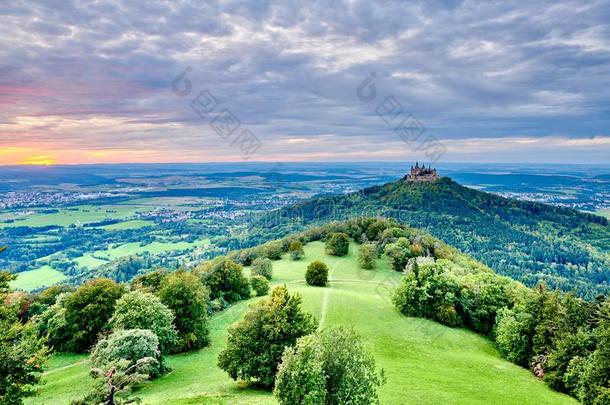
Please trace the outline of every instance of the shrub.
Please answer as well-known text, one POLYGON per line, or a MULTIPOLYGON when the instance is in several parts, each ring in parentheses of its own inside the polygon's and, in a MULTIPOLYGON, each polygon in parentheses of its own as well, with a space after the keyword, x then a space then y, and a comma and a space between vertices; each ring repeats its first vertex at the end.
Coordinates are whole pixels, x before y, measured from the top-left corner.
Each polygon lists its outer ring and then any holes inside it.
POLYGON ((359 247, 358 262, 360 267, 364 269, 373 269, 375 266, 375 261, 377 257, 377 245, 374 243, 364 243, 359 247))
POLYGON ((304 250, 303 245, 300 240, 296 239, 294 239, 290 242, 288 250, 292 259, 295 260, 300 260, 304 255, 304 250))
POLYGON ((195 273, 199 275, 204 285, 208 287, 210 291, 210 298, 213 300, 221 298, 230 303, 249 298, 251 294, 249 281, 243 273, 243 266, 225 258, 218 258, 210 262, 197 266, 195 273))
POLYGON ((274 393, 280 404, 327 404, 331 405, 350 404, 358 405, 379 404, 378 389, 385 381, 384 374, 376 371, 374 358, 365 351, 361 340, 352 330, 340 328, 325 330, 299 339, 295 347, 285 349, 278 371, 274 393))
POLYGON ((258 258, 253 261, 251 268, 251 272, 252 276, 257 276, 257 275, 265 277, 268 281, 272 279, 272 261, 267 258, 258 258))
POLYGON ((252 305, 242 320, 230 328, 226 348, 220 353, 218 363, 219 367, 227 372, 231 378, 249 381, 256 381, 266 388, 273 387, 276 372, 285 348, 293 346, 298 338, 311 333, 316 329, 316 322, 312 315, 302 311, 301 306, 302 297, 298 294, 290 294, 285 286, 278 286, 272 292, 271 296, 252 305))
POLYGON ((338 232, 336 233, 332 233, 328 238, 326 242, 326 253, 330 255, 339 256, 344 256, 348 254, 349 250, 349 237, 346 233, 338 232))
POLYGON ((134 291, 126 294, 117 301, 114 315, 110 322, 113 329, 150 329, 157 337, 159 341, 159 347, 162 353, 168 353, 177 342, 177 331, 173 324, 174 320, 174 314, 168 307, 164 305, 158 297, 150 293, 138 291, 134 291))
POLYGON ((172 352, 178 352, 202 348, 208 344, 208 335, 207 314, 209 303, 209 295, 208 291, 202 284, 199 278, 191 273, 183 271, 177 271, 169 276, 166 280, 165 284, 159 293, 159 296, 163 304, 173 311, 175 316, 174 323, 178 333, 178 341, 172 352))
POLYGON ((258 296, 262 296, 266 295, 269 291, 269 284, 268 280, 264 277, 259 275, 256 275, 251 277, 250 281, 252 288, 256 294, 258 296))
POLYGON ((429 318, 449 326, 456 326, 460 324, 461 320, 454 305, 457 303, 456 294, 459 287, 454 276, 444 270, 443 265, 437 263, 418 266, 415 260, 413 267, 408 273, 403 282, 395 291, 392 299, 398 310, 407 316, 429 318))
POLYGON ((124 292, 123 288, 113 281, 108 279, 97 279, 88 282, 78 288, 75 292, 68 296, 65 302, 65 318, 67 330, 70 339, 65 345, 68 350, 72 350, 76 352, 84 352, 89 350, 93 345, 97 339, 99 333, 109 329, 109 320, 114 312, 116 301, 122 296, 124 292))
POLYGON ((328 279, 328 268, 326 264, 320 261, 312 261, 307 268, 305 276, 306 282, 308 285, 317 286, 326 286, 328 279))
POLYGON ((107 368, 108 365, 122 359, 130 361, 129 366, 135 365, 140 360, 146 358, 152 358, 154 361, 149 372, 152 378, 158 377, 167 371, 163 363, 163 358, 159 348, 159 342, 157 337, 152 331, 144 329, 127 329, 116 331, 107 337, 99 341, 91 353, 91 363, 96 368, 107 368))

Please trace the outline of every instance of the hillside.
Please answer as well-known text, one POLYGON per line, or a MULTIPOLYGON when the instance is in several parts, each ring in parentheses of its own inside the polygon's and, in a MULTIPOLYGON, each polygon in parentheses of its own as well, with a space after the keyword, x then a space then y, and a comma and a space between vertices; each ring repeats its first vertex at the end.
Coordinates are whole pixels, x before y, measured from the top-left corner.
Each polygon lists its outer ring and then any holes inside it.
POLYGON ((532 286, 543 280, 552 288, 575 292, 581 296, 589 298, 610 293, 610 229, 606 218, 569 209, 531 202, 508 199, 462 186, 447 177, 431 182, 411 182, 399 181, 365 189, 360 192, 337 196, 325 196, 316 198, 264 215, 252 229, 254 233, 261 228, 259 238, 279 237, 311 225, 361 216, 382 215, 417 228, 424 229, 440 239, 483 262, 501 274, 509 276, 532 286))
MULTIPOLYGON (((377 259, 377 269, 371 271, 359 270, 356 259, 357 246, 352 243, 349 255, 344 257, 332 257, 325 254, 323 242, 311 242, 305 246, 305 256, 299 261, 292 261, 286 253, 281 260, 273 262, 273 284, 286 284, 291 291, 300 292, 304 297, 304 308, 314 314, 323 326, 350 325, 364 337, 367 348, 373 354, 378 365, 384 368, 389 382, 381 388, 381 404, 438 404, 442 403, 461 404, 576 404, 576 400, 553 391, 526 370, 502 359, 489 340, 465 329, 449 328, 428 320, 404 317, 397 312, 390 301, 390 292, 404 275, 391 269, 385 258, 377 259), (313 260, 323 260, 329 265, 331 282, 328 288, 309 287, 303 282, 305 267, 313 260)), ((258 297, 236 304, 212 317, 210 322, 211 346, 193 353, 170 356, 168 363, 174 369, 170 374, 144 385, 137 393, 146 404, 272 404, 276 401, 269 392, 242 388, 216 366, 218 354, 225 345, 228 326, 241 318, 249 305, 258 297)), ((47 383, 41 387, 40 396, 28 400, 30 404, 62 404, 81 397, 88 390, 91 380, 88 376, 89 365, 85 357, 70 355, 55 355, 44 378, 47 383)))

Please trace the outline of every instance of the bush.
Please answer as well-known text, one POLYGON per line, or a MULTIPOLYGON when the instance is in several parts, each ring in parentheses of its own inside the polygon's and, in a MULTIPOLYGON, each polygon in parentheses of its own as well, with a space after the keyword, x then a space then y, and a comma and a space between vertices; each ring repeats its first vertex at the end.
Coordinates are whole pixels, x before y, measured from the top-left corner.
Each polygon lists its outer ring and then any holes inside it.
POLYGON ((414 265, 401 284, 395 291, 392 299, 398 310, 407 316, 429 318, 449 326, 458 326, 462 322, 455 307, 457 302, 456 295, 458 288, 457 280, 448 272, 444 271, 443 265, 437 263, 418 266, 415 260, 414 265))
POLYGON ((118 330, 98 342, 91 354, 91 362, 94 367, 103 369, 112 363, 122 359, 130 361, 129 366, 135 365, 140 359, 150 358, 155 359, 150 369, 150 376, 154 378, 164 374, 167 370, 163 363, 163 358, 159 348, 159 342, 157 337, 151 330, 137 329, 128 329, 126 330, 118 330))
POLYGON ((326 253, 330 255, 337 256, 344 256, 348 254, 349 250, 349 237, 347 234, 340 232, 330 234, 326 243, 326 253))
POLYGON ((178 333, 178 341, 172 351, 175 352, 198 349, 204 347, 208 344, 208 336, 207 313, 209 305, 209 294, 207 289, 203 285, 198 277, 191 273, 183 271, 177 271, 169 276, 166 280, 165 284, 159 293, 159 296, 163 304, 172 310, 175 316, 174 323, 178 333))
POLYGON ((122 296, 124 292, 123 288, 113 281, 108 279, 98 279, 87 282, 66 298, 65 307, 65 318, 68 335, 72 337, 66 345, 66 349, 78 352, 85 352, 89 350, 96 341, 99 333, 106 330, 110 329, 109 320, 114 312, 116 301, 122 296))
POLYGON ((268 280, 264 277, 259 275, 256 275, 251 277, 250 281, 252 288, 256 294, 258 296, 262 296, 266 295, 269 291, 269 284, 268 280))
POLYGON ((265 277, 268 281, 272 279, 272 261, 267 258, 258 258, 253 261, 251 268, 251 272, 252 276, 257 276, 257 275, 265 277))
POLYGON ((377 245, 374 243, 364 243, 359 247, 358 262, 360 267, 364 269, 373 269, 375 266, 375 261, 377 257, 377 245))
POLYGON ((251 294, 249 281, 243 273, 243 266, 225 258, 218 258, 210 262, 205 263, 196 267, 195 273, 199 275, 203 284, 209 288, 210 292, 210 298, 213 300, 221 298, 230 303, 249 298, 251 294))
POLYGON ((167 353, 173 348, 177 341, 177 331, 173 324, 174 320, 174 314, 168 307, 164 305, 158 297, 150 293, 138 291, 134 291, 126 294, 117 301, 114 315, 110 322, 114 330, 123 329, 150 329, 157 337, 159 341, 159 347, 162 353, 167 353))
POLYGON ((295 260, 300 260, 304 255, 304 250, 303 245, 300 240, 296 239, 294 239, 290 242, 288 250, 292 259, 295 260))
POLYGON ((226 348, 219 354, 218 366, 225 371, 235 380, 256 381, 265 387, 269 388, 273 387, 278 366, 285 348, 293 346, 297 339, 313 332, 316 328, 316 322, 312 315, 302 311, 301 306, 302 297, 298 294, 289 294, 286 286, 278 286, 272 292, 271 296, 252 305, 241 321, 230 327, 226 348))
POLYGON ((361 340, 352 330, 340 328, 338 329, 328 329, 299 339, 295 347, 286 349, 282 357, 282 362, 279 366, 274 393, 280 404, 327 404, 332 405, 351 404, 358 405, 379 404, 377 389, 386 381, 382 373, 376 372, 374 358, 365 351, 361 340))
POLYGON ((309 264, 306 271, 305 278, 308 285, 315 286, 326 286, 328 281, 328 268, 326 264, 320 261, 314 261, 309 264))

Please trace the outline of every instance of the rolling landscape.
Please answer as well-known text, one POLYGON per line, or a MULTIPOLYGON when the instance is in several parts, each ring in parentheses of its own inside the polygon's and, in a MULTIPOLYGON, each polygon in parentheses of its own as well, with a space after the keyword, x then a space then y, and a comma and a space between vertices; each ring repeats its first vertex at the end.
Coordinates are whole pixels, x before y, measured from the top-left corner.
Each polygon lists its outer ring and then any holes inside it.
POLYGON ((0 405, 546 405, 610 405, 610 1, 390 0, 265 0, 17 0, 0 3, 0 405))

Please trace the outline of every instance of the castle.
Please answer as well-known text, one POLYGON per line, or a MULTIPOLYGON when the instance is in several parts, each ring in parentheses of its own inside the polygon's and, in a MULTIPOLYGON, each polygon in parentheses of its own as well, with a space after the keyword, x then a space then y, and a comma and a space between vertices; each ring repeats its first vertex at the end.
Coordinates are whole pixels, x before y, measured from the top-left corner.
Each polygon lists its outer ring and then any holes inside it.
POLYGON ((430 165, 427 169, 424 165, 420 166, 417 161, 415 166, 411 166, 410 173, 405 176, 403 180, 411 182, 426 181, 430 181, 435 180, 439 178, 436 169, 432 169, 430 165))

